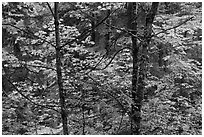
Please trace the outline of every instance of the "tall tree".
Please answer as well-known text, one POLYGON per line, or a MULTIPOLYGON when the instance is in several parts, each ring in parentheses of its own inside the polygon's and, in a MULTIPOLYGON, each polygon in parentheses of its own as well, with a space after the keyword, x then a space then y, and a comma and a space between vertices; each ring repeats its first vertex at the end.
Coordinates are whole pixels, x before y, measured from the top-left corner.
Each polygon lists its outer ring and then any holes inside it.
POLYGON ((147 48, 149 44, 151 39, 152 29, 152 24, 157 11, 158 3, 152 3, 152 5, 150 11, 149 11, 146 16, 144 9, 142 7, 143 5, 138 6, 140 5, 137 3, 128 3, 128 8, 127 12, 129 16, 128 25, 130 30, 133 35, 132 37, 131 35, 132 45, 132 53, 133 61, 132 82, 132 98, 131 119, 131 130, 132 134, 134 134, 139 135, 140 133, 141 111, 142 103, 144 97, 143 96, 145 88, 145 80, 147 69, 147 52, 148 54, 147 48), (142 36, 141 37, 139 41, 138 36, 142 36))
MULTIPOLYGON (((135 134, 139 134, 140 117, 136 112, 140 112, 140 108, 136 107, 139 105, 133 103, 136 103, 138 102, 140 106, 140 101, 138 101, 139 97, 138 99, 139 95, 137 90, 138 80, 138 59, 139 47, 137 42, 137 38, 133 36, 131 37, 132 43, 132 51, 133 63, 132 80, 132 100, 133 102, 131 110, 131 128, 132 134, 137 133, 135 134)), ((135 12, 134 12, 137 7, 137 3, 128 3, 127 8, 127 13, 129 16, 128 23, 129 29, 133 30, 132 31, 131 33, 135 35, 137 34, 137 22, 134 20, 136 15, 135 12), (134 5, 136 6, 134 9, 134 5)))
POLYGON ((67 116, 66 111, 65 99, 65 96, 63 88, 62 73, 61 67, 62 67, 60 52, 61 49, 60 44, 59 27, 59 21, 58 4, 60 3, 56 2, 55 1, 54 9, 56 10, 54 10, 55 28, 56 45, 56 65, 57 75, 57 79, 59 94, 61 109, 61 118, 63 126, 63 133, 64 135, 68 135, 67 116))

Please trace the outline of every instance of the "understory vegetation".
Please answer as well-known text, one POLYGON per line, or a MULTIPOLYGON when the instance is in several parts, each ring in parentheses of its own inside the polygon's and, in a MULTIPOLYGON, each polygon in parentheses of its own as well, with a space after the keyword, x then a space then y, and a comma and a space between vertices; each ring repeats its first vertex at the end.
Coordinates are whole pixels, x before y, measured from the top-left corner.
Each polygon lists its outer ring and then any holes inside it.
POLYGON ((95 2, 91 3, 73 2, 54 2, 2 2, 2 135, 60 135, 64 134, 75 135, 129 135, 133 134, 148 135, 202 135, 202 3, 196 2, 137 2, 129 3, 95 2))

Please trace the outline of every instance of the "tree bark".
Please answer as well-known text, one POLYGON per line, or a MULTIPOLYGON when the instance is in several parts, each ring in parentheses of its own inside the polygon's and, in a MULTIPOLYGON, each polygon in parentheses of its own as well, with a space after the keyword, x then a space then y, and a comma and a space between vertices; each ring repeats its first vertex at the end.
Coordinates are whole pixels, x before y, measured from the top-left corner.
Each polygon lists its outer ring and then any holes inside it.
MULTIPOLYGON (((133 103, 131 107, 131 134, 139 134, 140 124, 140 114, 137 113, 140 112, 140 107, 138 107, 140 104, 140 100, 138 100, 140 95, 137 89, 138 81, 138 60, 139 48, 137 40, 137 38, 132 36, 131 38, 132 42, 132 51, 133 63, 132 80, 132 101, 133 103)), ((134 11, 136 10, 134 6, 134 5, 137 6, 137 3, 128 3, 127 8, 127 13, 129 17, 128 18, 128 29, 132 30, 131 33, 135 35, 137 34, 137 23, 135 19, 136 14, 135 13, 134 11)))
POLYGON ((138 3, 128 3, 127 11, 128 17, 129 15, 128 25, 128 29, 130 29, 132 34, 137 35, 137 30, 142 29, 144 35, 143 39, 139 44, 137 38, 132 36, 131 38, 132 40, 132 52, 133 61, 132 82, 132 99, 131 120, 131 134, 135 135, 139 135, 140 133, 141 114, 141 110, 143 98, 143 94, 145 89, 145 80, 147 69, 147 58, 148 60, 147 52, 148 54, 147 48, 150 42, 152 35, 151 37, 152 31, 152 25, 158 6, 159 2, 153 2, 150 10, 149 13, 145 15, 145 13, 143 9, 139 7, 138 8, 138 3), (144 28, 139 28, 139 26, 144 26, 144 28), (147 18, 144 21, 143 18, 147 18))
POLYGON ((60 3, 56 2, 55 3, 54 7, 55 11, 55 32, 56 36, 55 34, 56 40, 56 63, 57 77, 57 81, 59 93, 60 102, 61 110, 61 116, 63 127, 63 133, 64 135, 68 135, 69 133, 68 134, 67 118, 65 102, 65 97, 63 89, 62 72, 61 68, 62 64, 61 65, 60 49, 60 44, 59 27, 59 21, 58 8, 58 4, 60 3))
MULTIPOLYGON (((147 71, 148 73, 147 65, 148 67, 148 47, 150 43, 152 36, 152 24, 157 11, 158 5, 160 3, 156 2, 153 2, 150 10, 147 14, 146 17, 144 31, 144 36, 142 42, 140 42, 141 50, 141 55, 139 61, 139 71, 138 88, 138 92, 137 94, 138 98, 137 102, 138 112, 140 115, 141 111, 142 101, 144 97, 143 95, 144 93, 146 82, 145 82, 147 71), (140 110, 140 114, 139 112, 140 110)), ((138 133, 140 133, 139 131, 138 133)), ((141 117, 140 118, 141 120, 141 117)))

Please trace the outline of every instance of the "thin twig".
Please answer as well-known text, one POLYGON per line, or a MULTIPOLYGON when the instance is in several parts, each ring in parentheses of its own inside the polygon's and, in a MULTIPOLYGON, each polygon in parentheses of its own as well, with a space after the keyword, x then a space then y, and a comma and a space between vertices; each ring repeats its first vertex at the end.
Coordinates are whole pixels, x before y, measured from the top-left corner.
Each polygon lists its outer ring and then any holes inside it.
MULTIPOLYGON (((109 95, 116 100, 116 101, 120 106, 125 113, 126 111, 126 110, 122 103, 120 102, 118 98, 113 95, 109 92, 107 90, 108 88, 107 87, 103 88, 103 87, 105 86, 103 86, 97 81, 89 75, 87 75, 95 84, 101 87, 105 90, 102 90, 109 95)), ((87 82, 86 81, 86 83, 87 83, 87 82)), ((129 113, 128 114, 129 116, 129 113)))
MULTIPOLYGON (((113 94, 106 90, 109 88, 102 86, 104 85, 99 84, 101 83, 99 82, 93 78, 89 75, 85 75, 90 78, 94 83, 95 84, 99 86, 104 89, 103 91, 112 97, 112 98, 116 100, 116 101, 125 113, 126 111, 126 109, 125 108, 118 98, 119 97, 114 96, 113 94)), ((90 82, 89 83, 86 79, 86 81, 81 79, 77 79, 76 76, 68 73, 68 76, 74 78, 74 79, 83 83, 94 84, 90 82)), ((129 112, 128 115, 130 115, 129 112)))
POLYGON ((50 11, 52 14, 52 15, 54 18, 55 20, 55 16, 53 11, 49 3, 50 2, 46 2, 50 11))
POLYGON ((184 24, 190 20, 194 18, 195 17, 190 17, 188 18, 184 21, 172 27, 166 29, 162 31, 157 33, 154 35, 152 36, 157 36, 157 35, 165 32, 169 30, 174 29, 184 24))
MULTIPOLYGON (((112 25, 108 24, 105 22, 104 21, 109 18, 112 14, 118 10, 119 9, 116 9, 113 11, 105 17, 97 24, 92 28, 94 29, 100 25, 103 24, 107 25, 107 26, 115 29, 120 30, 129 34, 134 37, 139 37, 131 33, 131 31, 137 31, 135 30, 128 30, 120 28, 117 27, 112 25)), ((82 13, 88 16, 93 20, 95 20, 95 18, 85 12, 80 9, 79 9, 81 13, 82 13)), ((89 31, 91 31, 90 29, 89 31)))
POLYGON ((119 52, 125 49, 132 49, 129 47, 125 47, 117 51, 106 65, 104 68, 97 68, 98 65, 99 67, 99 65, 104 57, 105 57, 105 55, 101 58, 99 62, 93 67, 91 67, 92 69, 87 72, 86 72, 82 75, 88 75, 90 72, 95 71, 103 70, 107 68, 112 62, 113 60, 119 52))
POLYGON ((118 53, 125 49, 130 49, 131 51, 131 48, 129 47, 125 47, 117 51, 106 65, 104 68, 97 68, 99 69, 96 68, 95 70, 103 70, 107 68, 112 62, 114 58, 115 58, 118 53))
POLYGON ((105 26, 106 24, 107 26, 112 28, 118 30, 122 31, 128 34, 133 37, 138 38, 139 38, 139 35, 135 35, 130 31, 137 31, 135 30, 128 29, 120 28, 119 28, 115 26, 108 24, 104 22, 105 26))
MULTIPOLYGON (((83 36, 89 34, 92 30, 92 29, 96 29, 99 25, 103 24, 105 20, 109 18, 116 10, 119 10, 117 9, 116 9, 113 11, 105 17, 98 23, 94 26, 92 27, 94 28, 85 31, 81 34, 83 34, 83 36)), ((77 41, 82 35, 79 36, 72 40, 63 44, 61 47, 61 48, 69 44, 77 41)), ((93 20, 95 20, 95 18, 85 12, 80 9, 79 10, 80 12, 88 16, 93 20)), ((70 3, 71 5, 76 6, 74 4, 70 3)))
POLYGON ((89 73, 97 68, 98 65, 99 67, 99 65, 103 59, 104 59, 105 55, 103 55, 96 65, 89 70, 88 72, 84 73, 84 75, 90 74, 89 73))
POLYGON ((53 110, 59 113, 60 113, 58 110, 53 108, 54 107, 58 107, 60 106, 55 106, 45 105, 47 106, 39 104, 34 102, 28 97, 21 92, 6 76, 5 77, 9 83, 13 86, 16 91, 22 96, 33 104, 39 106, 46 108, 52 109, 53 110))
POLYGON ((37 36, 30 32, 22 29, 14 25, 10 24, 3 24, 1 25, 5 25, 13 27, 19 30, 31 35, 39 39, 43 40, 43 41, 48 43, 54 47, 56 46, 51 43, 51 42, 44 39, 38 36, 37 36))

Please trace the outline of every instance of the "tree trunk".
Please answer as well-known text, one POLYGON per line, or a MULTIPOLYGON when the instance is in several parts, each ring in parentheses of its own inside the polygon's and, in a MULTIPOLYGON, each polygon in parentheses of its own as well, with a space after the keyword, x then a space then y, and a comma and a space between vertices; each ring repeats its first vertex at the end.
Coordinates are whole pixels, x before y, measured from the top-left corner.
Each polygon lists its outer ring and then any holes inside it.
POLYGON ((132 82, 132 100, 131 121, 131 131, 133 135, 138 135, 140 134, 141 112, 142 103, 144 90, 145 90, 145 80, 147 69, 147 58, 148 60, 147 52, 148 54, 147 48, 149 44, 151 39, 152 29, 152 25, 154 18, 155 17, 158 5, 158 2, 153 2, 151 9, 148 14, 145 14, 145 12, 142 8, 138 7, 138 3, 128 3, 128 6, 127 13, 129 17, 128 24, 128 26, 131 31, 131 33, 135 35, 131 37, 132 41, 132 53, 133 61, 132 82), (137 34, 137 30, 140 30, 140 36, 142 31, 144 36, 143 39, 139 44, 137 37, 135 37, 137 34), (144 28, 140 27, 144 25, 144 28))
MULTIPOLYGON (((148 62, 148 47, 150 43, 152 36, 152 24, 157 11, 158 5, 160 3, 156 2, 153 2, 150 10, 147 14, 146 16, 145 25, 143 32, 144 36, 142 42, 140 42, 140 45, 142 49, 141 52, 141 54, 139 62, 139 71, 138 88, 138 92, 137 94, 138 98, 137 102, 138 106, 137 107, 139 108, 138 112, 140 115, 139 111, 141 112, 142 101, 144 97, 143 94, 144 94, 145 86, 146 85, 145 80, 148 69, 147 70, 148 62)), ((138 133, 140 133, 139 131, 138 133)))
MULTIPOLYGON (((132 80, 132 99, 133 103, 131 107, 131 131, 132 133, 130 134, 139 134, 140 124, 140 114, 138 114, 138 112, 140 113, 140 107, 137 107, 140 105, 140 101, 138 97, 139 97, 139 93, 137 89, 138 81, 138 59, 139 47, 137 42, 137 38, 133 36, 131 37, 132 41, 132 51, 133 63, 132 80)), ((135 35, 137 34, 137 23, 135 19, 135 17, 136 15, 134 11, 137 10, 134 8, 137 8, 137 3, 128 3, 127 8, 127 13, 129 17, 128 22, 128 29, 132 30, 131 33, 135 35)))
POLYGON ((58 2, 55 2, 55 26, 56 42, 56 61, 57 77, 57 81, 59 93, 60 102, 61 110, 61 116, 63 127, 63 133, 64 135, 68 135, 67 116, 66 111, 65 101, 65 97, 63 89, 62 73, 61 69, 62 63, 61 65, 60 49, 60 44, 59 27, 59 23, 58 6, 58 2))

